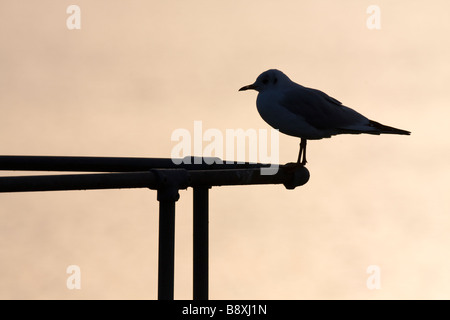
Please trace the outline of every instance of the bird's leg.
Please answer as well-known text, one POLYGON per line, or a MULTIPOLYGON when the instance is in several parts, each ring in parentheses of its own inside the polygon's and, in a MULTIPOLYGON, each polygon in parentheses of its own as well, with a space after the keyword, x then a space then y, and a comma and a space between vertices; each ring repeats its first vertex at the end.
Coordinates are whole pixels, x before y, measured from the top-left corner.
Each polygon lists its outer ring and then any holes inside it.
POLYGON ((301 161, 302 155, 302 151, 303 151, 301 142, 300 141, 300 146, 298 158, 297 163, 299 164, 301 161))
POLYGON ((306 149, 307 139, 301 138, 299 154, 298 158, 297 163, 301 163, 303 166, 307 163, 306 156, 306 149))
POLYGON ((307 162, 306 157, 306 151, 307 139, 301 139, 301 143, 299 144, 303 145, 303 158, 302 162, 301 162, 303 166, 306 165, 307 162))

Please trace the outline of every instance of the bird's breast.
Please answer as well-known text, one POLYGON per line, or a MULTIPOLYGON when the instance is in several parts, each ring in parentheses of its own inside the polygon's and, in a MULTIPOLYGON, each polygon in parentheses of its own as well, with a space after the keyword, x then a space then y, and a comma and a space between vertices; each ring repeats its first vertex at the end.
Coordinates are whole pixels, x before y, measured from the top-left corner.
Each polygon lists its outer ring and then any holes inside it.
POLYGON ((262 118, 271 126, 276 129, 285 134, 297 137, 309 139, 318 139, 323 138, 322 134, 318 133, 317 129, 308 124, 302 116, 292 113, 279 102, 282 101, 282 96, 277 92, 270 91, 261 93, 257 96, 257 109, 262 118))

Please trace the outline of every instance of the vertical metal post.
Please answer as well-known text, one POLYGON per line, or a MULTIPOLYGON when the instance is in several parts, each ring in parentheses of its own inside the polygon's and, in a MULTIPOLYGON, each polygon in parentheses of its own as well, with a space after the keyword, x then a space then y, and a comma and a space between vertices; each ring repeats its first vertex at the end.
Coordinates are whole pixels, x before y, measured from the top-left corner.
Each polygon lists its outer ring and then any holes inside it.
POLYGON ((168 192, 164 189, 158 189, 159 213, 159 235, 158 268, 158 300, 173 300, 174 294, 174 259, 175 237, 175 204, 176 200, 169 196, 167 196, 168 192))
POLYGON ((208 191, 209 187, 195 187, 193 190, 193 300, 208 300, 208 280, 209 276, 208 272, 209 238, 208 225, 209 221, 208 214, 208 191))

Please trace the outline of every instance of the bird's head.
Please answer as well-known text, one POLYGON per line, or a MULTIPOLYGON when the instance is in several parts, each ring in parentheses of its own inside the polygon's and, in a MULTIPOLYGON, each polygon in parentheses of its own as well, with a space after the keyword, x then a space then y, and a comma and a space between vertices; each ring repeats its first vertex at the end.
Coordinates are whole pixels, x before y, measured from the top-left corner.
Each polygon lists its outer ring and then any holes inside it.
POLYGON ((255 90, 259 92, 267 90, 275 89, 291 81, 284 73, 276 69, 270 69, 260 74, 254 83, 243 87, 238 90, 243 91, 251 89, 255 90))

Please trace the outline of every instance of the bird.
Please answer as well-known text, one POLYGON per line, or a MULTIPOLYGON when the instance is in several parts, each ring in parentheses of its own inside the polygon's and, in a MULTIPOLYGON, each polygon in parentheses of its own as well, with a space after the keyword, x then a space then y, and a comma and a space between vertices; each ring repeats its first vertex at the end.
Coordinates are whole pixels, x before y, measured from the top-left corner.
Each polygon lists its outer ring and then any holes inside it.
POLYGON ((303 86, 294 82, 280 70, 270 69, 259 75, 254 83, 240 88, 239 91, 256 90, 258 94, 256 103, 258 112, 265 122, 274 128, 285 134, 300 138, 300 149, 296 164, 305 166, 307 162, 306 157, 306 150, 307 140, 317 140, 341 134, 370 134, 375 135, 386 134, 411 135, 410 131, 394 128, 369 119, 356 111, 344 105, 338 100, 319 90, 303 86))

